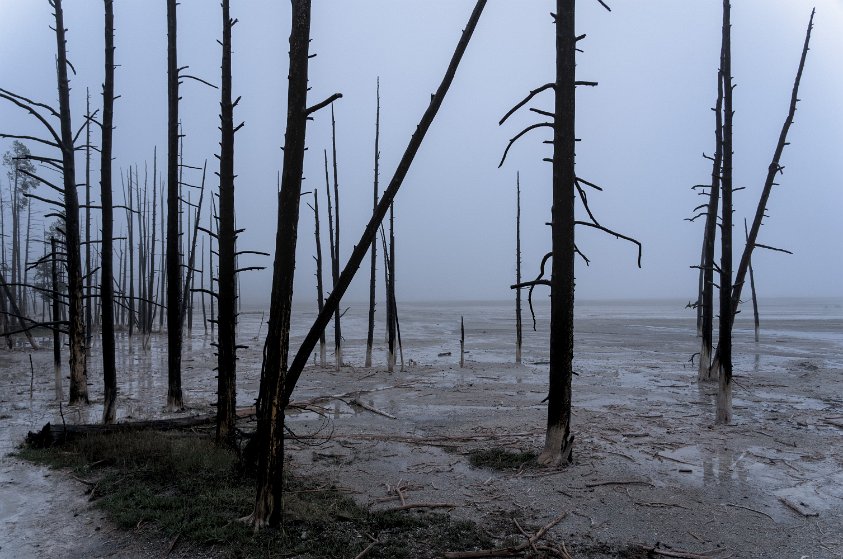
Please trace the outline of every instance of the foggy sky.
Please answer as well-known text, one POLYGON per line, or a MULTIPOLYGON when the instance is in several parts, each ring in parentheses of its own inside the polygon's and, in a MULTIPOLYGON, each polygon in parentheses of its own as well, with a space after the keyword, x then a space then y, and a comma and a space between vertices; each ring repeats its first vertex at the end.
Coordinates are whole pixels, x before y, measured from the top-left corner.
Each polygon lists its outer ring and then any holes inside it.
MULTIPOLYGON (((579 0, 576 30, 589 36, 579 43, 578 79, 599 81, 598 88, 580 88, 577 95, 578 175, 605 187, 605 192, 589 194, 592 209, 602 223, 644 243, 643 269, 637 269, 635 247, 595 231, 578 230, 577 242, 592 264, 577 263, 578 298, 694 298, 703 223, 683 221, 702 200, 689 187, 710 181, 710 164, 701 154, 713 152, 716 78, 720 45, 721 2, 713 0, 614 0, 609 14, 595 0, 579 0)), ((508 286, 514 282, 515 176, 521 173, 523 276, 533 277, 542 255, 550 249, 550 165, 541 159, 551 155, 548 130, 533 131, 514 145, 503 168, 496 168, 508 140, 538 116, 525 110, 500 127, 497 120, 530 90, 554 78, 553 2, 542 0, 490 0, 442 107, 396 199, 397 279, 399 300, 511 298, 508 286)), ((371 213, 376 77, 381 77, 381 189, 387 184, 415 126, 438 85, 474 2, 469 0, 316 0, 313 4, 309 105, 339 91, 345 97, 336 103, 343 264, 371 213)), ((800 92, 800 102, 783 159, 785 170, 773 192, 759 242, 792 250, 793 256, 758 250, 753 259, 759 296, 842 296, 843 172, 843 4, 840 0, 818 0, 813 38, 800 92)), ((234 118, 245 123, 235 144, 236 200, 241 249, 273 251, 276 217, 276 184, 285 124, 289 1, 233 0, 234 94, 243 97, 234 118)), ((812 3, 795 0, 736 0, 733 4, 733 70, 735 81, 735 186, 747 188, 735 194, 735 239, 743 239, 742 219, 751 219, 788 105, 812 3)), ((116 0, 116 47, 115 170, 151 161, 156 144, 161 171, 166 157, 166 13, 164 0, 116 0)), ((46 0, 0 0, 0 87, 57 105, 51 11, 46 0)), ((75 127, 83 121, 85 88, 90 87, 93 107, 101 104, 102 63, 102 1, 65 0, 69 55, 78 73, 71 80, 75 127)), ((219 83, 221 14, 217 0, 182 0, 179 9, 179 63, 207 81, 219 83)), ((219 92, 187 79, 181 88, 186 163, 217 170, 219 92)), ((323 149, 330 149, 330 110, 322 110, 308 126, 304 190, 319 189, 324 255, 328 255, 323 149)), ((313 215, 303 203, 300 217, 295 297, 302 302, 315 298, 313 215)), ((271 269, 242 276, 245 302, 268 300, 272 259, 256 257, 242 264, 265 264, 271 269)), ((0 103, 0 129, 17 134, 41 133, 35 121, 7 102, 0 103)), ((365 301, 368 287, 368 257, 345 299, 365 301)), ((552 110, 552 95, 547 91, 528 106, 552 110)), ((98 200, 98 165, 92 173, 98 200)), ((184 180, 197 185, 199 175, 184 180)))

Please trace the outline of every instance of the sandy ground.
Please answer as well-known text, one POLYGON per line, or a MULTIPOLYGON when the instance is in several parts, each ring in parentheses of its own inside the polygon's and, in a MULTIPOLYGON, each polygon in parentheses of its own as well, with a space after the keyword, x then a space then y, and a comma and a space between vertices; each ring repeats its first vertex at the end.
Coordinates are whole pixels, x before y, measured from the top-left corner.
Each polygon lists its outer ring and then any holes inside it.
MULTIPOLYGON (((328 479, 376 508, 400 505, 393 487, 402 486, 407 503, 450 503, 453 516, 472 519, 496 534, 517 533, 512 518, 531 531, 563 512, 568 516, 548 534, 583 557, 612 557, 632 544, 661 545, 714 557, 821 559, 843 557, 843 321, 840 308, 800 312, 785 304, 765 320, 760 344, 740 322, 736 327, 734 425, 713 426, 715 386, 696 384, 695 369, 685 362, 697 348, 692 318, 657 305, 578 307, 574 392, 575 463, 565 469, 500 472, 469 466, 467 452, 491 447, 538 451, 543 442, 546 384, 546 321, 539 317, 538 332, 525 335, 525 365, 511 364, 511 308, 500 305, 469 305, 460 308, 421 306, 404 310, 405 371, 389 374, 382 368, 344 367, 340 372, 312 366, 302 378, 294 399, 317 410, 292 412, 289 424, 301 439, 287 445, 299 470, 328 479), (460 314, 467 316, 467 367, 460 368, 456 334, 460 314)), ((140 543, 150 536, 116 532, 86 500, 85 487, 64 474, 42 470, 4 456, 0 465, 0 557, 162 557, 170 542, 140 543)), ((3 455, 10 451, 26 430, 56 419, 49 351, 36 352, 31 401, 28 352, 1 353, 3 455)), ((122 347, 121 418, 159 416, 165 391, 162 356, 154 338, 149 349, 127 343, 122 347)), ((207 369, 207 339, 195 332, 185 356, 185 382, 192 414, 208 412, 214 376, 207 369)), ((242 353, 241 404, 254 398, 257 346, 242 353)), ((98 418, 97 400, 89 409, 63 409, 67 422, 98 418)), ((346 358, 350 364, 363 363, 361 338, 346 339, 346 358)), ((261 315, 245 315, 242 339, 256 337, 261 315)), ((351 313, 346 331, 362 332, 362 308, 357 318, 351 313)), ((91 374, 93 396, 100 394, 95 366, 91 374)), ((384 356, 381 332, 375 360, 384 356)), ((196 556, 177 545, 177 554, 196 556)))

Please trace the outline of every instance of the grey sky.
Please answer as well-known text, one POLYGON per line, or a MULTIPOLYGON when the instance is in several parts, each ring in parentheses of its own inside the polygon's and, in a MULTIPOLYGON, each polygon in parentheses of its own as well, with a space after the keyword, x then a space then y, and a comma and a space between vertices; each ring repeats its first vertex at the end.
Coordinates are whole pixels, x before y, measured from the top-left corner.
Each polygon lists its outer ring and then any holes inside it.
MULTIPOLYGON (((682 221, 701 200, 689 188, 709 179, 710 165, 700 154, 711 153, 721 11, 716 0, 615 0, 608 14, 593 0, 579 0, 578 32, 588 34, 578 59, 579 78, 601 82, 599 88, 582 88, 578 95, 578 174, 607 188, 589 199, 601 222, 644 242, 643 270, 635 269, 635 247, 591 231, 578 232, 578 244, 593 262, 588 268, 578 262, 577 293, 580 298, 693 297, 697 274, 688 267, 699 258, 702 224, 682 221)), ((537 115, 524 111, 501 128, 497 120, 531 89, 553 79, 552 1, 491 0, 440 112, 397 199, 398 290, 403 299, 508 299, 514 274, 515 175, 520 169, 522 182, 524 275, 533 276, 542 254, 549 250, 550 172, 545 131, 537 131, 515 144, 502 170, 496 167, 508 140, 537 115)), ((311 101, 316 102, 339 90, 345 97, 336 104, 344 261, 366 223, 371 207, 376 76, 380 76, 382 95, 381 183, 385 185, 444 70, 474 2, 470 0, 315 0, 312 26, 311 101)), ((800 94, 801 101, 784 156, 785 173, 773 194, 760 242, 793 250, 794 257, 760 250, 754 260, 760 296, 801 295, 842 296, 843 168, 843 1, 818 0, 814 35, 800 94)), ((243 98, 235 116, 247 123, 236 138, 237 205, 242 249, 273 250, 277 183, 284 129, 289 2, 265 0, 234 0, 234 92, 243 98)), ((736 194, 736 235, 740 238, 743 218, 751 216, 784 118, 812 3, 795 0, 736 0, 733 4, 736 186, 748 187, 736 194)), ((166 146, 166 33, 164 0, 116 0, 117 92, 115 151, 117 168, 151 160, 155 144, 163 165, 166 146)), ((51 12, 46 0, 0 0, 0 86, 51 103, 56 99, 51 12)), ((102 76, 102 2, 93 0, 64 0, 70 55, 78 73, 71 81, 76 124, 82 121, 85 86, 91 87, 93 106, 99 105, 102 76)), ((195 75, 218 83, 220 16, 217 0, 183 0, 180 7, 179 59, 195 75)), ((216 168, 218 93, 189 80, 182 87, 186 163, 216 168)), ((321 210, 325 213, 323 149, 330 147, 330 111, 321 111, 309 126, 304 190, 319 188, 321 210)), ((312 212, 302 205, 295 298, 301 301, 314 298, 312 212)), ((7 103, 0 106, 2 130, 17 133, 39 132, 32 120, 7 103)), ((270 271, 244 277, 244 295, 249 302, 268 297, 270 271)), ((367 265, 346 296, 351 301, 366 299, 367 265)), ((545 93, 529 106, 550 108, 552 98, 545 93)))

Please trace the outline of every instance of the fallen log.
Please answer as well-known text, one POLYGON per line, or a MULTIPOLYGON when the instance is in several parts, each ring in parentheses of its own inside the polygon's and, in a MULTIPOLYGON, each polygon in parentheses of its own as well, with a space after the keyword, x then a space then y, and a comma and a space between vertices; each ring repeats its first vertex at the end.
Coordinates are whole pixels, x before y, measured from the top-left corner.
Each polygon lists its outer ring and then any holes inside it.
MULTIPOLYGON (((167 431, 184 429, 213 424, 216 420, 216 414, 206 415, 125 422, 109 424, 70 424, 54 425, 49 422, 38 432, 28 432, 25 441, 26 445, 31 448, 46 448, 58 444, 62 444, 75 439, 100 434, 121 433, 145 430, 167 431)), ((255 415, 255 407, 237 409, 236 415, 239 420, 255 415)))

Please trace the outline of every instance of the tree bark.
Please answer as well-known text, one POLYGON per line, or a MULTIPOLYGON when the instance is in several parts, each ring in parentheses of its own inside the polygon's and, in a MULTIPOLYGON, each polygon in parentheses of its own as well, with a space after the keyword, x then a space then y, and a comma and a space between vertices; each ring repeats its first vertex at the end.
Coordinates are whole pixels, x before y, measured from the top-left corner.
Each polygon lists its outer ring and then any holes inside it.
POLYGON ((362 262, 377 231, 403 182, 420 147, 444 99, 486 4, 486 0, 478 0, 459 41, 443 79, 411 138, 394 174, 382 196, 359 241, 354 247, 348 262, 340 275, 339 282, 326 301, 325 306, 305 337, 289 368, 283 386, 283 393, 280 400, 280 409, 286 407, 298 380, 318 340, 320 331, 324 330, 362 262))
POLYGON ((537 461, 543 464, 558 464, 572 461, 573 438, 570 432, 572 365, 574 346, 574 267, 575 245, 574 229, 575 169, 575 58, 576 44, 575 21, 575 0, 557 0, 556 21, 556 65, 552 176, 553 203, 552 208, 552 257, 548 411, 545 446, 537 461))
POLYGON ((67 69, 66 43, 62 4, 62 0, 54 0, 57 48, 57 59, 59 106, 61 118, 61 145, 63 169, 63 182, 65 214, 65 244, 69 310, 68 314, 69 324, 70 376, 70 403, 88 403, 84 312, 83 281, 81 268, 80 245, 79 206, 76 188, 74 151, 70 101, 70 90, 67 69))
POLYGON ((723 45, 721 62, 724 96, 723 161, 721 231, 720 311, 719 328, 719 378, 716 411, 716 424, 730 424, 732 415, 732 349, 731 330, 733 318, 731 301, 732 287, 732 227, 733 122, 733 92, 731 68, 731 43, 730 0, 723 0, 723 45))
MULTIPOLYGON (((339 277, 340 245, 340 210, 338 180, 338 170, 336 146, 336 131, 333 104, 331 110, 332 136, 332 156, 333 176, 334 198, 334 232, 332 269, 333 289, 335 289, 339 277)), ((341 315, 339 305, 335 311, 334 323, 335 325, 335 370, 339 371, 343 364, 342 351, 341 315)))
MULTIPOLYGON (((366 367, 372 367, 372 356, 374 332, 375 316, 376 280, 376 254, 377 240, 375 237, 371 244, 371 255, 370 278, 368 327, 367 338, 367 345, 365 363, 366 367)), ((379 150, 380 128, 380 100, 379 77, 376 88, 376 109, 374 171, 373 192, 373 213, 377 208, 379 180, 379 164, 380 154, 379 150)))
POLYGON ((85 190, 86 196, 85 219, 85 301, 86 345, 90 347, 93 336, 92 328, 93 324, 92 313, 92 285, 93 277, 91 265, 91 176, 91 142, 90 127, 92 115, 90 109, 90 91, 86 87, 86 115, 85 132, 86 136, 85 155, 85 190))
MULTIPOLYGON (((322 253, 320 233, 320 227, 318 203, 318 190, 314 188, 314 204, 313 208, 314 212, 315 228, 316 261, 317 299, 318 312, 322 311, 324 304, 324 291, 322 277, 322 253)), ((320 344, 320 366, 324 367, 326 360, 326 345, 325 334, 323 330, 320 336, 319 342, 320 344)))
MULTIPOLYGON (((58 277, 57 254, 57 243, 55 237, 51 237, 50 241, 51 245, 51 263, 52 295, 52 321, 57 325, 61 319, 60 314, 60 287, 58 277)), ((63 398, 62 378, 61 367, 61 334, 59 328, 53 328, 53 361, 54 367, 56 399, 60 402, 63 398)))
POLYGON ((256 439, 259 450, 256 500, 254 512, 244 520, 256 528, 279 525, 282 519, 283 469, 284 445, 283 439, 285 402, 282 398, 282 391, 286 378, 298 224, 307 119, 307 99, 311 9, 311 0, 292 0, 287 106, 287 120, 282 177, 279 198, 272 294, 258 405, 258 424, 256 439))
MULTIPOLYGON (((711 381, 715 380, 711 363, 713 340, 713 321, 714 265, 718 210, 721 186, 721 179, 723 155, 723 76, 721 67, 718 71, 718 93, 715 109, 716 120, 715 133, 715 149, 712 167, 711 182, 703 242, 703 254, 701 260, 701 269, 702 281, 700 297, 701 323, 701 346, 699 360, 698 381, 711 381)), ((721 47, 721 62, 722 58, 722 45, 721 47)))
POLYGON ((234 175, 234 138, 231 55, 232 49, 232 30, 233 22, 230 16, 230 0, 222 0, 222 20, 221 105, 220 119, 221 127, 219 186, 219 234, 218 238, 219 264, 218 292, 219 296, 218 335, 218 393, 216 435, 218 444, 230 446, 235 445, 236 375, 236 284, 235 259, 236 245, 234 175))
POLYGON ((105 77, 103 87, 103 103, 101 153, 101 179, 100 183, 102 212, 102 243, 100 296, 102 321, 101 329, 103 353, 104 396, 103 423, 113 423, 116 417, 116 397, 117 393, 115 352, 113 288, 114 277, 113 262, 113 208, 112 185, 113 108, 114 104, 114 25, 113 0, 104 0, 105 20, 105 77))
POLYGON ((167 0, 168 54, 168 135, 167 224, 166 242, 167 299, 168 359, 168 385, 167 408, 172 411, 183 408, 183 401, 181 375, 182 329, 181 313, 182 309, 182 283, 180 250, 179 175, 179 73, 177 57, 177 0, 167 0))
MULTIPOLYGON (((516 223, 516 284, 521 284, 521 218, 520 173, 517 173, 517 200, 516 223)), ((516 349, 515 360, 516 364, 521 364, 522 360, 522 319, 521 290, 516 288, 516 349)))

